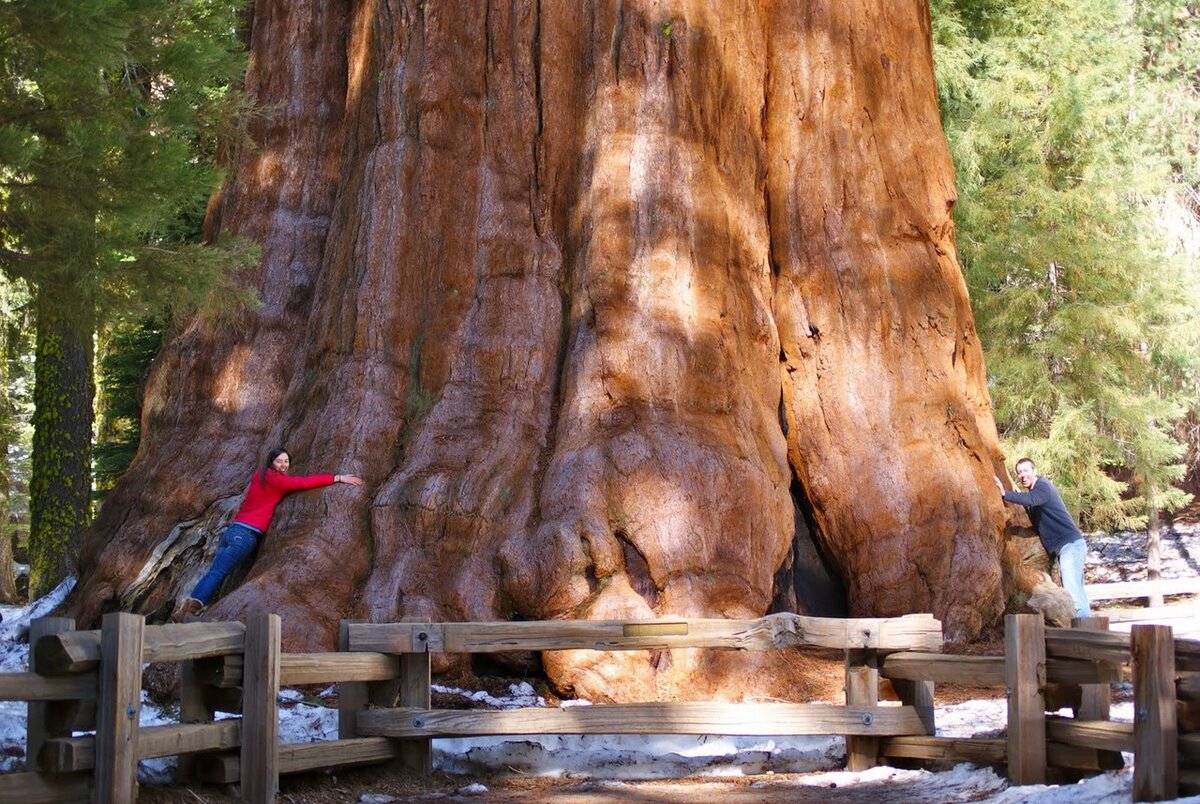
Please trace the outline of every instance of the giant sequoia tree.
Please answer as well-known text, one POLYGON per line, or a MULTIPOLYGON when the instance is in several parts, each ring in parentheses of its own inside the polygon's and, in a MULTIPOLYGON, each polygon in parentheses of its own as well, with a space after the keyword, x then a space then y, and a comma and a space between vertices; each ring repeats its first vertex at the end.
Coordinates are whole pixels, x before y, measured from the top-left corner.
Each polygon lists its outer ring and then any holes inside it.
MULTIPOLYGON (((360 495, 299 495, 283 505, 247 576, 210 610, 219 619, 265 609, 281 613, 289 647, 330 646, 339 618, 636 618, 660 615, 751 617, 782 609, 883 615, 932 610, 954 635, 972 635, 998 618, 1016 573, 1003 539, 1005 514, 991 481, 999 456, 978 344, 952 238, 953 173, 938 119, 925 0, 810 2, 465 3, 409 0, 259 0, 253 12, 248 90, 265 111, 210 213, 209 227, 258 240, 264 251, 254 281, 264 304, 239 327, 198 319, 160 354, 146 397, 142 448, 89 534, 72 608, 86 622, 112 606, 155 611, 184 591, 267 446, 287 443, 297 468, 357 472, 368 480, 360 495), (840 584, 843 602, 811 594, 819 583, 840 584)), ((772 674, 748 672, 751 659, 680 651, 672 655, 547 654, 546 670, 561 687, 585 694, 625 696, 764 689, 772 674)))

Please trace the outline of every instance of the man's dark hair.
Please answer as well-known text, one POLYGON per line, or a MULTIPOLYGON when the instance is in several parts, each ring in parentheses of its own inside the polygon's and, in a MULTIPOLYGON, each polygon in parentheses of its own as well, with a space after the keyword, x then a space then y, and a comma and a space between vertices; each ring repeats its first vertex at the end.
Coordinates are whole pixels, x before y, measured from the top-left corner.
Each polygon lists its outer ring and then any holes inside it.
POLYGON ((1027 457, 1023 457, 1017 461, 1014 465, 1014 469, 1019 466, 1023 463, 1029 463, 1036 471, 1036 466, 1035 462, 1031 459, 1027 457))

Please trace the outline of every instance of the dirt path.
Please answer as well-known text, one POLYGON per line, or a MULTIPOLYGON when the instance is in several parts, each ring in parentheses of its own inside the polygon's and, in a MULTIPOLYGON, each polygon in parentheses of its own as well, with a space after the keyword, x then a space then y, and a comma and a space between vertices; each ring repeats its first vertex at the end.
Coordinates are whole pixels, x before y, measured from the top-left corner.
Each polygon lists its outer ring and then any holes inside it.
MULTIPOLYGON (((513 777, 494 777, 474 780, 440 774, 418 781, 404 775, 366 769, 339 777, 285 780, 278 800, 284 804, 324 804, 362 802, 495 802, 499 804, 532 804, 539 801, 560 804, 607 804, 611 802, 717 802, 721 804, 807 802, 841 802, 845 804, 906 804, 910 802, 965 801, 982 800, 1005 786, 998 778, 995 785, 981 784, 978 777, 965 777, 958 783, 941 781, 931 785, 930 774, 880 768, 877 778, 857 780, 852 786, 840 786, 829 780, 831 774, 780 774, 733 780, 681 780, 624 782, 513 777)), ((151 804, 214 804, 237 801, 235 793, 208 789, 143 787, 139 800, 151 804)))

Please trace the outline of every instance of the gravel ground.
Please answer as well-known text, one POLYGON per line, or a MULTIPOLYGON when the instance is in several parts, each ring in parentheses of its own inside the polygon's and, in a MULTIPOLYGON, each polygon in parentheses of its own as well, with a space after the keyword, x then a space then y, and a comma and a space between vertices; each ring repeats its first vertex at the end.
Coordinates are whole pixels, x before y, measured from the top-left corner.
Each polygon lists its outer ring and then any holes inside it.
MULTIPOLYGON (((1085 571, 1087 583, 1101 583, 1146 580, 1147 545, 1145 532, 1118 531, 1111 533, 1098 532, 1087 535, 1088 553, 1085 571)), ((1200 524, 1177 524, 1163 529, 1160 538, 1161 578, 1200 577, 1200 524)))

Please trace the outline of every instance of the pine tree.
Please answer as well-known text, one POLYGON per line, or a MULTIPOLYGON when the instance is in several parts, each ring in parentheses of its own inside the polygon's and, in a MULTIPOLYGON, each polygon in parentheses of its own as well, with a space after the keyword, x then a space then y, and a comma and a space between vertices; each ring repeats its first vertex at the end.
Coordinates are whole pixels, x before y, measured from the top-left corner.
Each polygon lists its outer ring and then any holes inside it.
POLYGON ((72 550, 89 515, 94 384, 93 374, 94 336, 100 322, 119 314, 195 304, 236 258, 180 242, 180 214, 202 206, 216 184, 215 170, 199 155, 211 151, 220 126, 231 124, 238 100, 231 86, 244 67, 236 37, 238 0, 12 0, 0 8, 0 182, 0 266, 8 276, 26 280, 34 292, 37 324, 30 549, 32 596, 44 592, 72 569, 72 550))
POLYGON ((934 4, 936 55, 944 122, 958 174, 958 242, 989 370, 997 420, 1010 454, 1029 455, 1052 468, 1068 502, 1093 526, 1144 525, 1151 509, 1178 507, 1186 497, 1171 485, 1181 477, 1181 447, 1172 427, 1185 410, 1191 389, 1180 379, 1197 366, 1196 313, 1181 265, 1166 258, 1153 239, 1148 203, 1172 181, 1169 163, 1153 150, 1145 96, 1141 94, 1143 39, 1125 4, 1107 0, 1014 2, 937 0, 934 4))
POLYGON ((166 328, 159 319, 144 318, 137 321, 118 321, 106 333, 100 361, 100 399, 98 410, 100 420, 94 453, 95 496, 101 499, 130 464, 139 445, 142 395, 151 363, 163 343, 166 328))

